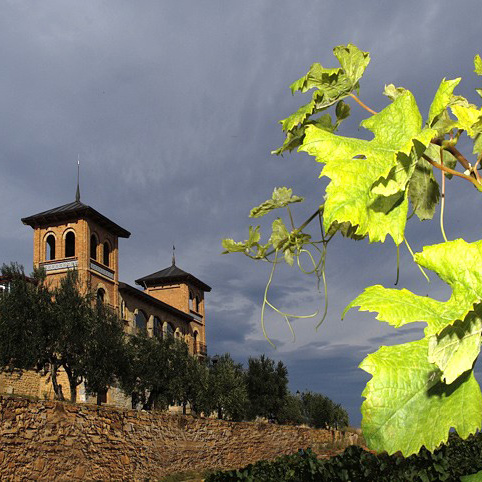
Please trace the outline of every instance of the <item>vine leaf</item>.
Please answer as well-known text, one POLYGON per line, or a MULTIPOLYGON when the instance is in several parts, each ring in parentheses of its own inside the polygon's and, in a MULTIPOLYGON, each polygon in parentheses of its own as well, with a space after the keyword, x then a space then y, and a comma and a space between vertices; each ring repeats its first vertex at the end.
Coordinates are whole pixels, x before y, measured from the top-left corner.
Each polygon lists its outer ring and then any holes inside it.
POLYGON ((369 287, 346 307, 342 316, 354 306, 359 306, 360 311, 378 311, 377 319, 398 327, 414 322, 426 322, 425 334, 430 340, 428 355, 429 360, 436 364, 443 374, 443 379, 451 382, 471 367, 480 350, 481 314, 479 304, 482 300, 482 274, 478 268, 482 262, 482 241, 470 243, 458 238, 458 240, 425 247, 422 253, 415 254, 415 261, 422 266, 436 272, 440 278, 452 287, 452 294, 448 301, 444 302, 417 295, 407 290, 388 289, 378 285, 369 287), (475 303, 478 307, 472 312, 475 303))
POLYGON ((443 302, 427 297, 416 295, 408 290, 388 289, 378 285, 369 287, 349 304, 343 312, 343 317, 348 310, 355 306, 359 306, 360 311, 378 312, 377 319, 386 322, 395 327, 399 327, 411 322, 423 322, 428 323, 424 333, 428 336, 441 333, 444 328, 458 320, 463 320, 472 309, 474 304, 482 302, 482 274, 479 268, 482 262, 482 241, 468 243, 461 239, 424 247, 423 252, 415 254, 415 261, 421 266, 433 271, 444 281, 452 287, 452 294, 448 301, 443 302))
POLYGON ((477 54, 474 58, 474 72, 478 75, 482 75, 482 60, 479 54, 477 54))
POLYGON ((388 347, 383 346, 376 352, 367 356, 359 367, 373 376, 361 395, 366 398, 362 405, 362 431, 369 447, 378 451, 386 450, 390 454, 400 450, 405 457, 417 453, 423 445, 429 450, 433 450, 441 443, 447 441, 449 432, 452 426, 463 439, 480 428, 482 415, 482 395, 478 384, 471 370, 466 372, 449 385, 442 382, 438 368, 427 361, 428 339, 423 339, 418 341, 388 347))
POLYGON ((437 365, 443 372, 442 379, 445 383, 449 384, 456 380, 456 378, 466 371, 471 369, 480 351, 482 324, 482 307, 479 303, 473 311, 469 312, 463 321, 458 320, 452 325, 446 327, 437 335, 432 335, 429 339, 429 352, 428 361, 437 365))
POLYGON ((393 84, 387 84, 389 85, 385 85, 385 86, 383 94, 384 95, 388 97, 393 101, 400 95, 404 93, 406 89, 402 87, 397 87, 393 84))
POLYGON ((324 225, 326 232, 333 222, 348 222, 353 226, 357 226, 356 234, 363 236, 368 234, 371 241, 384 241, 388 233, 398 246, 403 240, 408 206, 408 200, 405 191, 394 192, 390 197, 371 192, 373 184, 381 178, 386 177, 397 164, 400 153, 409 156, 414 148, 414 137, 423 145, 431 135, 430 129, 422 131, 421 125, 422 119, 413 96, 408 90, 396 97, 395 101, 377 114, 363 121, 361 125, 374 133, 375 137, 370 141, 339 136, 313 126, 308 126, 303 144, 299 149, 315 156, 317 161, 326 164, 320 176, 330 177, 331 181, 326 190, 324 225))
POLYGON ((275 209, 285 207, 290 204, 295 203, 301 202, 305 199, 303 198, 292 194, 292 188, 280 187, 273 190, 272 198, 265 201, 260 205, 254 208, 250 212, 249 217, 261 217, 265 215, 275 209))
POLYGON ((452 112, 457 118, 457 122, 455 123, 455 127, 465 130, 470 137, 474 137, 476 134, 481 132, 481 121, 482 111, 478 109, 473 106, 456 105, 452 105, 451 108, 452 112))
POLYGON ((416 165, 412 176, 410 182, 408 191, 410 200, 412 204, 414 212, 421 221, 432 219, 435 213, 436 207, 440 199, 440 191, 438 183, 434 175, 432 166, 423 158, 419 158, 416 165))
POLYGON ((453 91, 455 87, 460 83, 461 78, 457 78, 452 80, 447 80, 444 78, 441 83, 435 95, 429 110, 427 124, 432 127, 434 123, 445 110, 450 103, 453 97, 453 91))
MULTIPOLYGON (((286 150, 290 151, 300 145, 307 125, 318 124, 317 120, 309 120, 312 116, 325 110, 347 96, 354 90, 359 88, 358 82, 370 60, 369 54, 362 51, 352 44, 335 47, 333 51, 342 68, 324 68, 320 63, 314 63, 310 68, 307 74, 294 82, 290 86, 292 93, 299 91, 303 93, 315 88, 310 102, 302 106, 294 113, 280 121, 283 131, 287 134, 283 145, 278 149, 271 152, 280 156, 286 150)), ((344 118, 349 115, 349 109, 337 105, 337 122, 332 131, 336 129, 344 118)), ((322 128, 326 128, 327 118, 324 119, 322 128)))

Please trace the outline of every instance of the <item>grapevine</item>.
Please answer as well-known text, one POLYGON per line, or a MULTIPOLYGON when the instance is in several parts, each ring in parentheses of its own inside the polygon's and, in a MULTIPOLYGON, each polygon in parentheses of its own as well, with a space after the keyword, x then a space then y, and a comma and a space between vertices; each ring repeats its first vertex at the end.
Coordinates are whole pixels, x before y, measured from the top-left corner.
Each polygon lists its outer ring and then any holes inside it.
MULTIPOLYGON (((261 243, 260 226, 250 226, 246 242, 223 239, 224 253, 240 252, 252 259, 273 264, 262 306, 262 323, 264 333, 264 310, 269 307, 282 316, 292 330, 290 320, 301 316, 285 313, 276 307, 267 299, 276 266, 282 262, 316 276, 318 285, 323 281, 325 305, 322 321, 327 313, 327 289, 325 275, 325 262, 328 243, 336 235, 382 243, 391 237, 397 248, 397 282, 400 245, 405 244, 420 269, 434 272, 452 288, 452 294, 446 302, 415 294, 408 290, 388 288, 378 285, 368 287, 345 308, 342 317, 353 307, 377 313, 376 319, 396 328, 411 323, 425 323, 424 338, 403 344, 382 347, 362 360, 360 367, 372 376, 362 394, 365 398, 362 407, 362 431, 370 448, 391 454, 400 451, 406 456, 418 452, 422 446, 432 451, 447 440, 451 427, 463 438, 481 429, 482 417, 482 393, 472 371, 480 351, 482 326, 482 241, 469 243, 461 239, 447 240, 443 222, 446 181, 453 179, 466 182, 482 192, 482 180, 478 171, 482 158, 482 109, 454 92, 461 78, 441 80, 424 123, 412 92, 401 87, 386 85, 384 93, 389 99, 388 105, 377 113, 359 98, 360 80, 370 61, 369 54, 350 44, 333 48, 340 67, 327 69, 318 63, 313 64, 307 74, 291 84, 291 92, 311 93, 311 100, 281 122, 285 138, 283 145, 272 153, 279 155, 296 149, 312 156, 323 166, 320 176, 329 179, 322 202, 308 219, 296 228, 292 208, 304 200, 286 187, 275 188, 271 198, 251 210, 250 217, 255 218, 286 210, 287 222, 278 216, 273 222, 271 233, 266 243, 261 243), (418 253, 413 253, 405 236, 406 222, 414 216, 421 221, 433 219, 438 203, 441 207, 440 226, 443 243, 426 246, 418 253), (346 101, 353 102, 368 115, 360 124, 374 135, 371 141, 337 134, 352 108, 346 101), (463 136, 473 143, 473 152, 468 158, 459 150, 458 143, 463 136), (320 239, 314 240, 305 229, 313 222, 319 222, 320 239), (442 194, 435 174, 438 170, 442 174, 442 194), (300 260, 302 256, 309 260, 310 268, 306 270, 300 260)), ((475 73, 482 76, 482 60, 478 54, 474 59, 475 73)), ((300 317, 315 317, 318 313, 300 317)), ((482 98, 482 89, 476 90, 482 98)))

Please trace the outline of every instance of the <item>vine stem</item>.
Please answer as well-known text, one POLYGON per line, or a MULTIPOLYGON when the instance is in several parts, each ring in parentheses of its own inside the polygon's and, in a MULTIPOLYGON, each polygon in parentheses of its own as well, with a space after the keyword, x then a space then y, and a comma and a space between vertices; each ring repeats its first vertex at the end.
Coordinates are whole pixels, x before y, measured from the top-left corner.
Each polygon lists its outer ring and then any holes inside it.
MULTIPOLYGON (((444 238, 445 242, 448 242, 445 232, 444 227, 444 219, 445 197, 445 185, 446 181, 445 176, 445 172, 446 171, 442 170, 442 191, 441 198, 442 196, 441 202, 440 221, 440 225, 443 238, 444 238)), ((440 147, 440 158, 441 164, 443 167, 443 149, 444 148, 440 147)))
MULTIPOLYGON (((415 261, 414 257, 415 257, 414 253, 408 242, 406 238, 404 236, 404 241, 406 245, 414 260, 415 261)), ((430 280, 428 276, 425 272, 423 268, 418 264, 417 263, 418 268, 419 268, 423 275, 426 279, 429 284, 430 282, 430 280)))
POLYGON ((357 96, 352 93, 350 93, 349 96, 353 98, 356 102, 366 110, 372 114, 375 115, 378 113, 372 109, 362 102, 357 96))
POLYGON ((434 161, 429 157, 425 154, 423 154, 422 157, 433 166, 439 169, 455 176, 460 177, 474 184, 475 187, 480 191, 482 191, 482 185, 474 178, 461 173, 438 163, 434 161))

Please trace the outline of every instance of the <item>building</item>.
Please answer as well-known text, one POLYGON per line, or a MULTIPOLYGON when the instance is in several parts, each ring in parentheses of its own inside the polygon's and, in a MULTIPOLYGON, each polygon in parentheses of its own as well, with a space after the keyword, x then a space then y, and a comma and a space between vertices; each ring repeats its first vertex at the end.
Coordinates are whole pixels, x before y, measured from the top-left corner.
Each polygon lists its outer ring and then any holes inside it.
MULTIPOLYGON (((209 286, 191 274, 178 267, 173 254, 171 266, 135 280, 142 290, 118 280, 119 256, 119 238, 129 238, 131 233, 81 201, 78 187, 75 201, 22 219, 24 224, 32 227, 34 232, 33 255, 33 267, 41 267, 46 271, 47 282, 54 286, 70 269, 76 269, 82 284, 95 292, 98 300, 112 307, 123 321, 127 335, 146 331, 151 336, 173 336, 186 342, 191 354, 200 357, 207 356, 205 329, 205 293, 212 291, 209 286)), ((37 389, 34 385, 27 389, 5 375, 0 375, 0 391, 15 392, 43 397, 52 395, 47 383, 41 381, 41 376, 30 375, 39 380, 37 389)), ((6 289, 8 283, 4 279, 1 289, 6 289)), ((115 401, 107 396, 107 403, 115 401)), ((67 398, 69 394, 64 388, 64 394, 67 398)), ((81 391, 78 398, 84 398, 81 391)))

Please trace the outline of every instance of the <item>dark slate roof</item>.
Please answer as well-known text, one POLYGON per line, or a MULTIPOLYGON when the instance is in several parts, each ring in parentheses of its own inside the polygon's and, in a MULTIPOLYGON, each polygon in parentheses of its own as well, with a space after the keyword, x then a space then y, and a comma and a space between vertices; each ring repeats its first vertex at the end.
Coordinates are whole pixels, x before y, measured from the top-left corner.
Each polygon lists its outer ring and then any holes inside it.
POLYGON ((198 287, 205 292, 211 292, 211 287, 201 281, 197 278, 181 269, 174 264, 169 267, 136 280, 135 283, 141 286, 153 286, 179 282, 183 282, 190 283, 198 287))
POLYGON ((89 218, 119 237, 125 238, 129 238, 130 232, 121 227, 91 207, 79 201, 74 202, 27 217, 21 219, 25 225, 29 225, 34 228, 44 226, 53 222, 64 222, 78 218, 89 218))
POLYGON ((119 282, 119 292, 123 292, 142 300, 150 304, 165 310, 173 314, 178 317, 182 318, 189 321, 193 321, 194 319, 192 316, 178 309, 173 307, 162 301, 157 299, 142 291, 123 282, 119 282))

